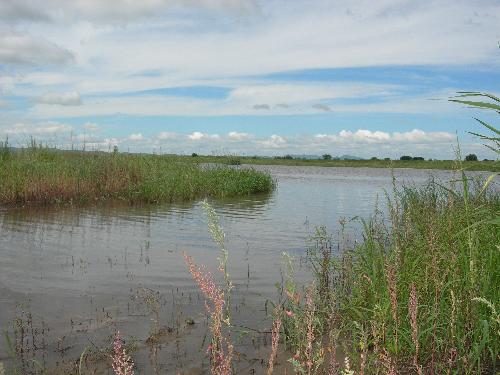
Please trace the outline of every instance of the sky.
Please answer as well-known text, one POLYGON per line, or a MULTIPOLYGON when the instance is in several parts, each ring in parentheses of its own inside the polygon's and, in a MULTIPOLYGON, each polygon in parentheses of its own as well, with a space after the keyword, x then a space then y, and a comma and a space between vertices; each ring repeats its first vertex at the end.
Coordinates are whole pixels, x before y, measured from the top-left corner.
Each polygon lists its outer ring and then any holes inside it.
POLYGON ((50 146, 108 151, 117 146, 122 151, 188 154, 297 155, 354 155, 398 158, 402 154, 444 159, 454 158, 458 138, 462 154, 475 153, 481 158, 496 157, 467 131, 482 131, 474 116, 495 124, 495 114, 464 107, 448 101, 457 91, 472 90, 500 94, 500 0, 434 0, 418 1, 396 0, 140 0, 0 0, 0 139, 18 146, 26 145, 31 137, 50 146))

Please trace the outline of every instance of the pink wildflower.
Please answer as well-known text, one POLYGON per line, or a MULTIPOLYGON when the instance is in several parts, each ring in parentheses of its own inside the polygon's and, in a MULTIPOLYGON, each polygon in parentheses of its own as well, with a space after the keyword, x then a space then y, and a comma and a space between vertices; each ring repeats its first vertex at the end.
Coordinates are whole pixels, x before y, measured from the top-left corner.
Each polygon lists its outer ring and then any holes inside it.
POLYGON ((231 375, 231 365, 233 354, 233 346, 229 338, 223 336, 222 324, 229 322, 224 317, 224 311, 225 299, 224 292, 215 282, 211 273, 207 271, 202 267, 198 267, 194 262, 193 258, 184 253, 184 257, 191 274, 206 298, 205 303, 206 310, 210 315, 210 321, 209 328, 212 334, 212 342, 206 351, 211 353, 211 370, 212 374, 221 375, 231 375))
POLYGON ((276 311, 277 315, 275 321, 273 322, 272 333, 271 352, 269 360, 269 366, 267 374, 270 375, 273 373, 274 365, 274 361, 277 353, 280 331, 281 325, 282 323, 281 316, 277 307, 276 311))
POLYGON ((306 304, 307 308, 306 313, 307 339, 307 343, 305 352, 307 369, 307 374, 309 375, 312 373, 312 369, 313 361, 312 363, 313 353, 313 343, 315 339, 313 321, 314 323, 315 305, 313 299, 313 288, 312 286, 308 288, 306 296, 306 304))
POLYGON ((112 363, 112 367, 116 375, 134 375, 134 369, 133 371, 134 363, 131 358, 126 352, 122 346, 122 342, 119 330, 115 335, 113 347, 114 353, 112 357, 113 362, 112 363))
POLYGON ((294 315, 295 314, 291 311, 287 310, 285 310, 285 314, 289 317, 293 317, 294 315))

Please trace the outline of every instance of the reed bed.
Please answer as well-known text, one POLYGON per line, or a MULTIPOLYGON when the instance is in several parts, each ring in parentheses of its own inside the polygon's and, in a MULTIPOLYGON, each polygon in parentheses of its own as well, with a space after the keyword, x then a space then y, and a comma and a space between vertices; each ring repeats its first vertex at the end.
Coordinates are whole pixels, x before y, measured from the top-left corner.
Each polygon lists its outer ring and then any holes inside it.
POLYGON ((172 156, 93 152, 66 151, 50 149, 34 145, 28 148, 12 150, 6 145, 0 145, 0 204, 9 205, 20 205, 66 203, 82 203, 113 199, 131 202, 145 202, 150 203, 184 201, 205 197, 213 197, 217 198, 268 192, 274 189, 275 183, 270 175, 250 169, 242 169, 225 166, 217 166, 207 167, 172 156))

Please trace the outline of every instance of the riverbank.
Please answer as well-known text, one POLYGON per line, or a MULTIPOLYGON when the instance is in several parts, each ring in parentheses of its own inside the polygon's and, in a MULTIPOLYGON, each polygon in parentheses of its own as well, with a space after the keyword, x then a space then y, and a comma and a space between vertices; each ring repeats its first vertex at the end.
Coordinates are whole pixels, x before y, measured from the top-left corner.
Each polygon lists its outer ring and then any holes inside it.
POLYGON ((133 203, 138 202, 154 203, 187 201, 206 197, 219 198, 269 192, 274 189, 275 183, 269 174, 251 169, 237 169, 225 166, 206 168, 180 157, 138 154, 66 151, 35 147, 11 151, 3 149, 0 155, 0 205, 26 205, 70 203, 79 204, 107 200, 120 200, 133 203))
MULTIPOLYGON (((241 164, 254 165, 276 165, 299 166, 336 167, 345 167, 392 168, 434 169, 447 170, 452 170, 457 169, 457 162, 454 160, 390 160, 318 160, 271 158, 239 156, 201 156, 193 157, 188 155, 183 158, 192 159, 197 162, 210 163, 217 163, 235 165, 241 164)), ((468 161, 463 163, 463 167, 467 170, 474 171, 483 171, 500 172, 500 161, 468 161)))

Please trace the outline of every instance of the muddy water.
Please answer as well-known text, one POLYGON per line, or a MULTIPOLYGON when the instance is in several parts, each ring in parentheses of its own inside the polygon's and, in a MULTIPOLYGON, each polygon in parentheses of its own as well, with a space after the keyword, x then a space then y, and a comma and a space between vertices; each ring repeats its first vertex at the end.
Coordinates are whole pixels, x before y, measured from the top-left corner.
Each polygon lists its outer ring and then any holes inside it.
MULTIPOLYGON (((218 250, 208 233, 205 215, 199 202, 194 203, 133 207, 121 204, 80 208, 4 209, 0 214, 0 328, 8 330, 14 347, 10 348, 5 340, 0 340, 0 361, 12 364, 7 358, 9 349, 16 350, 22 359, 15 364, 28 374, 43 366, 54 373, 69 373, 68 369, 87 347, 86 368, 107 374, 105 355, 99 348, 109 345, 111 334, 119 328, 128 343, 136 347, 134 355, 140 373, 205 373, 209 367, 205 353, 207 329, 203 301, 186 269, 182 256, 184 250, 198 261, 215 271, 218 250), (161 332, 151 338, 151 332, 161 332)), ((296 259, 296 278, 304 283, 310 275, 301 260, 306 248, 306 241, 316 225, 325 225, 335 233, 341 218, 368 217, 373 211, 378 200, 380 208, 384 206, 384 191, 392 188, 391 171, 385 169, 266 166, 256 168, 270 171, 278 183, 277 190, 271 194, 212 202, 226 232, 230 275, 235 285, 233 292, 233 320, 238 327, 234 333, 239 373, 263 373, 265 366, 261 360, 267 357, 269 335, 261 332, 269 330, 270 322, 266 317, 272 306, 267 302, 280 297, 276 285, 282 281, 282 251, 290 252, 296 259)), ((454 178, 450 172, 403 169, 394 171, 398 183, 424 184, 431 174, 444 181, 454 178)), ((353 220, 348 227, 354 232, 357 224, 353 220)))

